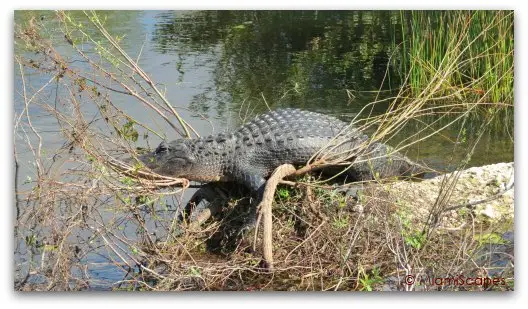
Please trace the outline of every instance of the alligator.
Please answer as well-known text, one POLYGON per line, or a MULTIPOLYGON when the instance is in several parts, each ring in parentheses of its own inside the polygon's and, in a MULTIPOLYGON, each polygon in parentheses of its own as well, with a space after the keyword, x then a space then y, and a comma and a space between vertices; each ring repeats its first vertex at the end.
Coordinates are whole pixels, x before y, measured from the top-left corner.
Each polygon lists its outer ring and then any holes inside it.
POLYGON ((286 108, 274 110, 258 116, 235 131, 193 139, 179 139, 169 142, 163 142, 152 152, 140 157, 141 161, 149 168, 158 174, 181 178, 204 183, 228 181, 242 184, 261 195, 267 179, 278 166, 288 163, 298 166, 304 165, 312 159, 324 158, 328 161, 345 160, 353 163, 346 172, 348 180, 356 182, 420 174, 424 172, 424 168, 384 143, 376 142, 369 143, 369 137, 348 123, 328 115, 299 109, 286 108))

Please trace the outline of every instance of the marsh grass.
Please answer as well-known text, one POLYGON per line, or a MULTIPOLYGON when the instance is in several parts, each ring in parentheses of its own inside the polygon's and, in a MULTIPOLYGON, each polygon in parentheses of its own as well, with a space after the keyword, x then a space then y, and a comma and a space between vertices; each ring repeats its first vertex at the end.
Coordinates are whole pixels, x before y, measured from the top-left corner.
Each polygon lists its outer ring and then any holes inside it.
POLYGON ((393 42, 394 48, 399 51, 398 56, 393 58, 403 75, 408 76, 407 85, 413 94, 419 93, 429 82, 434 74, 450 63, 457 63, 449 74, 442 82, 442 91, 448 94, 455 94, 460 101, 483 97, 486 102, 513 104, 514 73, 513 69, 514 49, 514 11, 400 11, 400 15, 402 38, 402 42, 393 42))
MULTIPOLYGON (((84 66, 80 67, 65 59, 49 38, 42 34, 45 28, 35 19, 16 27, 16 42, 28 49, 30 53, 16 53, 15 59, 23 84, 19 93, 24 109, 15 117, 16 138, 25 142, 33 158, 35 177, 27 180, 28 190, 16 188, 17 204, 15 231, 16 251, 27 262, 16 267, 15 288, 22 290, 72 290, 97 288, 97 281, 89 269, 99 264, 111 265, 123 277, 110 283, 110 289, 122 290, 377 290, 382 288, 381 278, 396 278, 396 287, 413 291, 413 286, 400 285, 402 276, 435 268, 452 273, 472 273, 470 254, 487 238, 473 238, 476 228, 490 235, 497 230, 488 226, 478 226, 453 232, 437 233, 436 224, 444 208, 449 206, 449 193, 457 178, 448 179, 442 186, 446 189, 432 209, 431 220, 412 217, 395 206, 398 195, 375 186, 363 194, 358 205, 318 179, 306 178, 295 181, 284 181, 275 198, 272 231, 275 268, 270 274, 263 266, 258 244, 263 240, 260 233, 241 239, 232 236, 250 202, 246 194, 225 201, 225 210, 196 231, 179 220, 184 205, 183 192, 190 186, 187 180, 158 175, 144 169, 141 164, 122 160, 125 156, 134 158, 138 156, 137 140, 144 132, 164 136, 149 124, 140 122, 110 100, 110 94, 126 95, 133 104, 139 104, 183 137, 197 135, 166 99, 164 92, 137 64, 141 52, 133 58, 120 47, 121 37, 107 32, 102 18, 95 12, 82 12, 82 17, 60 10, 55 16, 60 34, 84 66), (44 154, 42 138, 32 122, 31 107, 39 107, 57 120, 66 143, 50 156, 44 154), (25 83, 28 71, 44 75, 47 81, 37 90, 25 83), (51 102, 42 94, 49 87, 61 87, 66 95, 51 102), (96 119, 83 113, 84 103, 97 107, 96 119), (91 260, 95 254, 105 262, 91 260)), ((441 58, 433 61, 410 58, 408 79, 410 87, 403 87, 395 97, 377 100, 365 106, 359 115, 350 122, 353 127, 374 132, 370 140, 345 156, 352 157, 365 152, 369 144, 379 141, 391 143, 397 134, 410 123, 422 125, 413 135, 400 140, 394 151, 400 151, 460 121, 479 107, 499 109, 510 103, 488 105, 491 94, 507 77, 502 76, 490 81, 482 91, 474 91, 487 76, 463 75, 469 81, 456 84, 461 64, 469 63, 490 52, 490 47, 464 58, 475 41, 464 36, 450 39, 441 58), (422 118, 432 116, 449 120, 436 127, 426 123, 422 118), (373 106, 388 103, 387 113, 381 115, 373 115, 373 106), (418 78, 412 73, 414 68, 427 68, 427 78, 418 78), (466 99, 461 103, 444 103, 459 97, 466 99), (424 84, 413 85, 413 78, 424 84)), ((352 162, 329 156, 328 147, 322 148, 298 174, 329 164, 349 167, 352 162)), ((487 111, 485 125, 489 125, 497 113, 487 111)), ((500 65, 492 62, 491 67, 475 73, 488 72, 500 65)), ((492 20, 492 26, 510 15, 492 20)), ((470 155, 457 166, 463 169, 470 155)))

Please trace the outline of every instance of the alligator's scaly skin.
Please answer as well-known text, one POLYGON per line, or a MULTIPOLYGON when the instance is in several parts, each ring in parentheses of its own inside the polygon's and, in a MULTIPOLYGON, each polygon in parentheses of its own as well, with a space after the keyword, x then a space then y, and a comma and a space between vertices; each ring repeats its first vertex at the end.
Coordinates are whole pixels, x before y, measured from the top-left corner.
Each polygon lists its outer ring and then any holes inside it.
POLYGON ((368 137, 339 119, 318 113, 295 109, 280 109, 260 115, 233 132, 194 139, 179 139, 168 143, 162 142, 153 153, 144 156, 140 159, 150 168, 157 173, 201 182, 232 181, 242 183, 254 190, 261 189, 267 178, 275 168, 282 164, 304 165, 316 153, 322 148, 326 146, 326 153, 342 158, 356 158, 357 163, 347 172, 354 181, 372 180, 375 175, 381 178, 395 176, 411 175, 419 172, 418 166, 401 154, 394 153, 386 157, 392 151, 390 147, 380 143, 372 143, 362 155, 357 156, 358 147, 368 141, 368 137))

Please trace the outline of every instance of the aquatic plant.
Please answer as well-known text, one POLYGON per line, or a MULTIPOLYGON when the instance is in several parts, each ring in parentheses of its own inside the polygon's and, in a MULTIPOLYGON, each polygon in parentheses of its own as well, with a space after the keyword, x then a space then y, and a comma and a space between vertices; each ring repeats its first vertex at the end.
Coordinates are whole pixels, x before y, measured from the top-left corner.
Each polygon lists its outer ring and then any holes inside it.
POLYGON ((494 11, 480 10, 478 11, 403 11, 399 12, 401 32, 401 39, 395 36, 393 41, 394 49, 399 50, 398 57, 393 57, 393 64, 398 67, 401 74, 407 77, 407 84, 413 94, 419 93, 429 82, 434 74, 453 63, 456 64, 449 71, 442 81, 442 88, 447 96, 454 94, 458 99, 477 98, 483 98, 485 102, 504 103, 513 104, 514 94, 513 90, 514 72, 514 35, 513 31, 514 19, 514 11, 494 11))

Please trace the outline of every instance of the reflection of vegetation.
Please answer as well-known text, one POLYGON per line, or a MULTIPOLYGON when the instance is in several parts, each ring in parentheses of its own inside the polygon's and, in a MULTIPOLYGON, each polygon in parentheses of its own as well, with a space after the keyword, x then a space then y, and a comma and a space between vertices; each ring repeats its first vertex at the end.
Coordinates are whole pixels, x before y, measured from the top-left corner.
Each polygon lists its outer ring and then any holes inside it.
POLYGON ((464 46, 471 45, 457 60, 459 68, 446 82, 446 90, 457 91, 471 81, 481 78, 469 91, 479 94, 489 90, 489 101, 512 103, 513 96, 513 30, 513 14, 501 11, 431 11, 427 12, 371 11, 217 11, 203 11, 187 14, 171 23, 158 24, 154 39, 163 51, 181 50, 180 44, 202 49, 221 45, 222 53, 216 71, 216 81, 218 88, 228 93, 235 104, 248 100, 266 98, 269 104, 277 104, 286 92, 290 103, 297 106, 306 104, 319 107, 346 103, 345 89, 363 90, 389 89, 400 86, 408 73, 411 87, 418 90, 426 85, 439 65, 449 60, 446 56, 459 57, 454 54, 447 55, 448 46, 456 43, 460 36, 465 42, 464 46))
POLYGON ((388 58, 388 50, 392 41, 390 29, 390 12, 366 12, 312 11, 308 12, 298 11, 226 11, 208 12, 194 12, 183 17, 175 19, 173 23, 163 23, 157 26, 154 36, 159 48, 165 51, 186 49, 180 44, 194 46, 214 46, 221 42, 222 53, 215 73, 218 88, 229 93, 231 101, 238 103, 248 100, 261 100, 263 95, 270 105, 276 104, 286 92, 290 103, 300 107, 306 104, 319 106, 346 102, 345 88, 368 90, 376 90, 381 83, 388 58))

